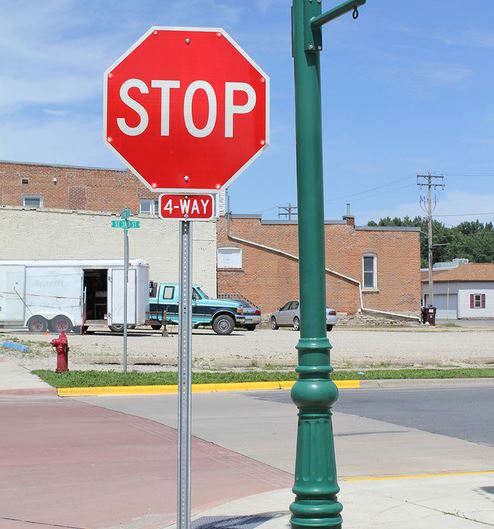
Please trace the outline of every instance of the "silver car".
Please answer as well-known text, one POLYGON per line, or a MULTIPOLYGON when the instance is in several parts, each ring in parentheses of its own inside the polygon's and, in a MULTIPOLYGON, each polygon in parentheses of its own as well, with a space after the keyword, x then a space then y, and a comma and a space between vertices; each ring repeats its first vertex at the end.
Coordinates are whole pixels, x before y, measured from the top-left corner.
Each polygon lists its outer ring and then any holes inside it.
MULTIPOLYGON (((279 327, 286 326, 293 327, 297 332, 300 328, 300 315, 299 300, 293 300, 288 302, 276 311, 271 317, 271 328, 276 331, 279 327)), ((336 310, 326 307, 326 323, 327 331, 331 331, 333 327, 337 322, 336 310)))

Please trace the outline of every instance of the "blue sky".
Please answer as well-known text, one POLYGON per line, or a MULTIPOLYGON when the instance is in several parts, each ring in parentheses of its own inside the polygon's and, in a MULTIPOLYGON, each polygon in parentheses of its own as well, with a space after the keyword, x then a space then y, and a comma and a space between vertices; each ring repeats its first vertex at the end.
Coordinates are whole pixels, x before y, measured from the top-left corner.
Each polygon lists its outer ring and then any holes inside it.
MULTIPOLYGON (((321 56, 323 108, 325 215, 328 219, 341 218, 349 201, 359 224, 387 215, 413 215, 421 213, 415 175, 419 173, 445 174, 446 190, 438 192, 437 218, 450 225, 466 220, 493 221, 494 212, 494 1, 490 0, 368 0, 356 22, 349 14, 323 28, 324 51, 321 56)), ((42 0, 0 0, 0 159, 8 160, 121 168, 121 163, 102 142, 102 72, 152 25, 223 27, 271 77, 271 146, 229 188, 233 213, 261 213, 264 218, 277 218, 278 207, 296 202, 293 71, 290 49, 290 0, 42 0)), ((337 2, 325 0, 323 9, 332 8, 337 2)))

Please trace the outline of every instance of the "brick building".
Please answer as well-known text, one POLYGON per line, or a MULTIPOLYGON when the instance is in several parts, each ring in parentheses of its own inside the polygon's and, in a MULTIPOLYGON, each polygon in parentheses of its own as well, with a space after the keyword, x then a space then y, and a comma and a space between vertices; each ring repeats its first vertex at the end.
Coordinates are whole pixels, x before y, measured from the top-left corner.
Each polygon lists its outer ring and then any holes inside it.
MULTIPOLYGON (((356 313, 360 308, 382 311, 404 313, 418 313, 421 299, 419 228, 354 226, 354 217, 348 216, 342 221, 329 221, 326 227, 327 303, 341 312, 356 313)), ((211 235, 217 239, 217 263, 207 253, 207 262, 196 263, 199 269, 217 269, 218 294, 240 294, 258 306, 265 312, 271 312, 289 300, 298 298, 297 224, 290 221, 262 221, 258 215, 233 215, 219 220, 216 227, 211 224, 211 235)), ((102 212, 120 212, 125 206, 144 217, 157 216, 157 195, 149 191, 130 171, 29 163, 0 162, 0 206, 102 212)), ((206 252, 196 258, 202 260, 206 259, 206 252)), ((16 213, 4 212, 9 218, 16 213)), ((135 255, 145 260, 147 255, 135 255)))
POLYGON ((117 212, 128 206, 134 213, 152 214, 156 212, 156 193, 149 191, 130 171, 69 166, 11 162, 0 162, 0 205, 49 208, 92 211, 117 212))
MULTIPOLYGON (((325 225, 326 252, 327 304, 340 312, 355 313, 361 308, 382 311, 408 314, 419 312, 421 296, 420 269, 420 234, 418 228, 402 227, 382 227, 354 226, 354 217, 348 216, 342 221, 328 221, 325 225)), ((218 292, 225 295, 239 293, 266 312, 272 312, 289 300, 298 298, 298 242, 296 222, 284 221, 263 221, 259 215, 232 215, 228 218, 220 219, 217 230, 218 262, 218 292)))

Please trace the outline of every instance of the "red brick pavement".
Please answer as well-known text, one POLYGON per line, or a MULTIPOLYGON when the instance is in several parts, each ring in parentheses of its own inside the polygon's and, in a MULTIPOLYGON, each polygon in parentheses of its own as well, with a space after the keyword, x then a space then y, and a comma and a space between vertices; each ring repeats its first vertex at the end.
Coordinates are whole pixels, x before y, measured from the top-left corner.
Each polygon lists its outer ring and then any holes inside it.
MULTIPOLYGON (((176 431, 159 423, 67 399, 26 397, 0 397, 0 529, 30 528, 35 529, 78 528, 90 529, 138 527, 144 529, 160 528, 174 521, 176 513, 176 431)), ((194 438, 192 444, 192 510, 197 513, 211 506, 249 495, 291 486, 291 475, 211 443, 194 438)))

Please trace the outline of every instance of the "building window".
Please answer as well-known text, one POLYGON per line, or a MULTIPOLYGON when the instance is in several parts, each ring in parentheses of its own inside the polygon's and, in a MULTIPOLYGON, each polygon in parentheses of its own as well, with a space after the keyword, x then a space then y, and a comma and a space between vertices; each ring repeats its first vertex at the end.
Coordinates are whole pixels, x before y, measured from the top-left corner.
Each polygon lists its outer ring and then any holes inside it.
POLYGON ((227 247, 225 248, 219 248, 217 256, 218 258, 218 269, 242 269, 242 249, 233 247, 227 247))
POLYGON ((21 184, 25 185, 28 184, 29 184, 29 179, 26 177, 22 177, 21 180, 21 184))
POLYGON ((158 200, 152 199, 142 199, 141 198, 140 203, 139 213, 143 215, 158 215, 159 211, 159 209, 158 200))
POLYGON ((473 309, 485 309, 485 298, 486 298, 485 294, 470 294, 470 308, 473 309))
POLYGON ((24 195, 23 198, 23 207, 30 208, 39 208, 43 207, 43 197, 40 195, 24 195))
POLYGON ((373 290, 377 289, 377 256, 373 254, 368 254, 363 256, 363 288, 366 289, 373 290))

